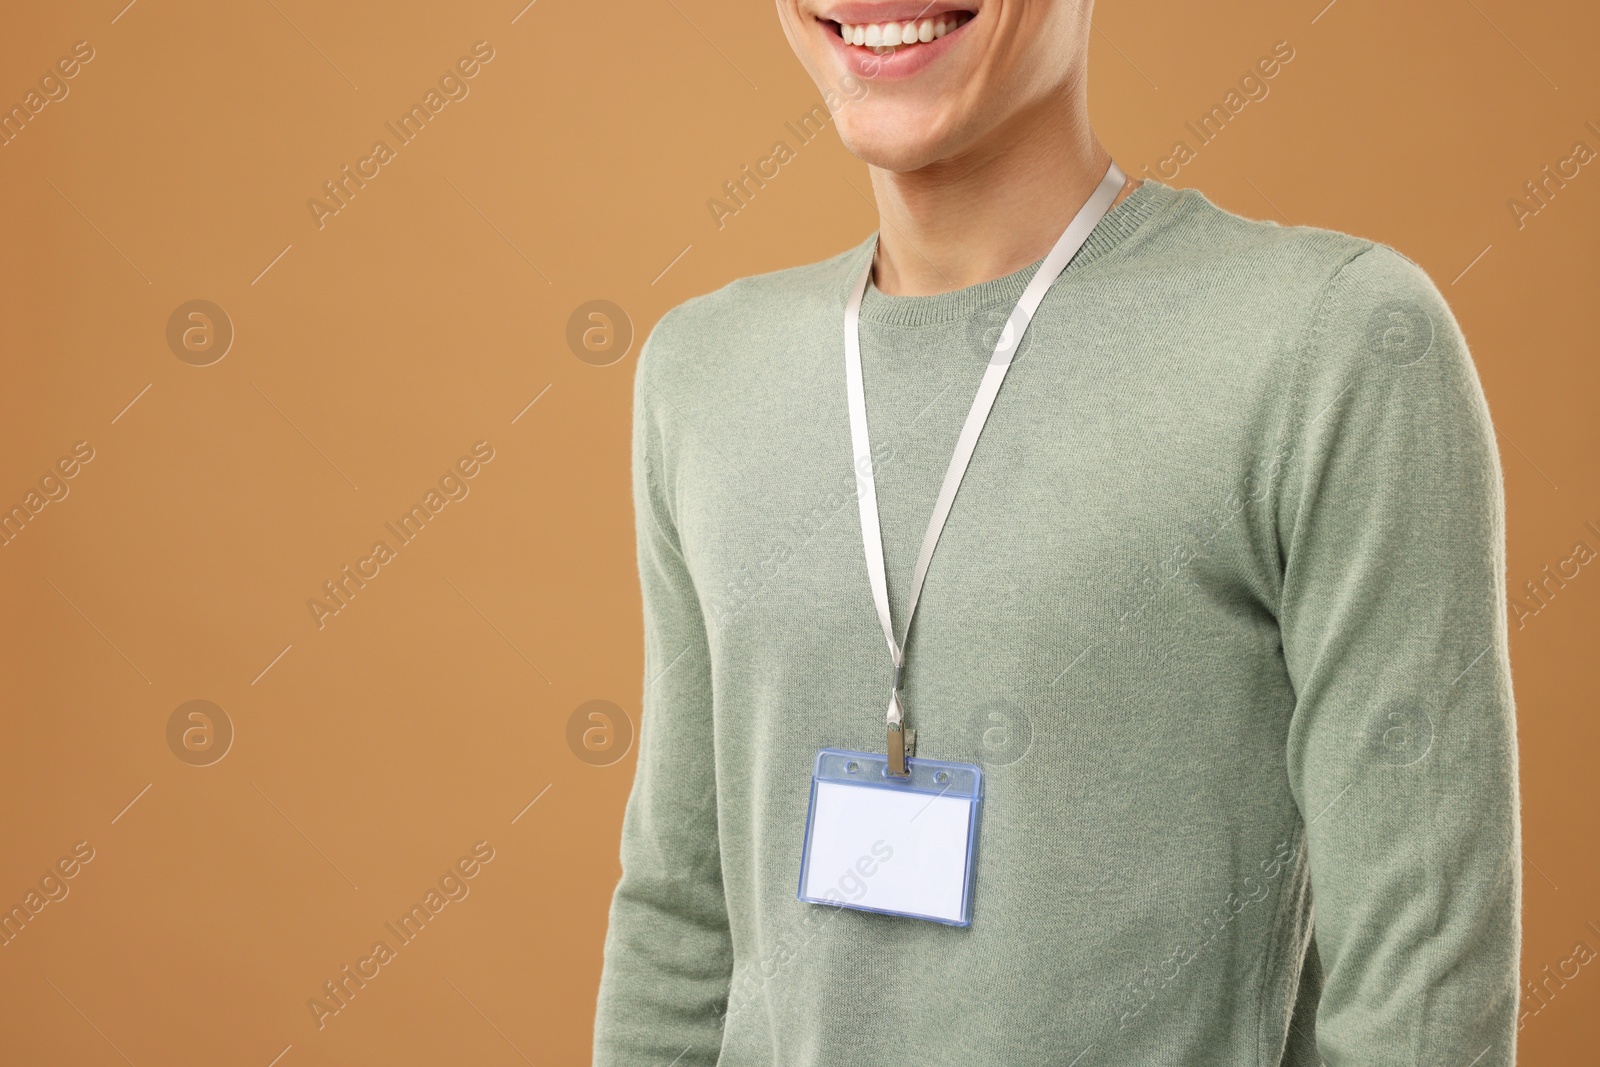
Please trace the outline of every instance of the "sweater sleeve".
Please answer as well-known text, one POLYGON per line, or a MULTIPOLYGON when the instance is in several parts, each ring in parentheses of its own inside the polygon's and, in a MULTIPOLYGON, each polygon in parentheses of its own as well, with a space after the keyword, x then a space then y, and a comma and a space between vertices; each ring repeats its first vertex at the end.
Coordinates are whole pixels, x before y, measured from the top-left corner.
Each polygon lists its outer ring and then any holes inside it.
POLYGON ((612 898, 595 1026, 595 1067, 650 1064, 684 1066, 715 1064, 721 1044, 720 1012, 729 992, 732 956, 718 842, 709 651, 699 599, 679 543, 662 474, 666 451, 661 423, 673 410, 653 383, 662 320, 641 352, 633 393, 633 495, 644 621, 645 671, 637 767, 622 826, 621 878, 612 898))
POLYGON ((1488 409, 1462 334, 1441 295, 1422 269, 1389 248, 1373 246, 1349 259, 1326 285, 1301 345, 1294 413, 1286 421, 1276 518, 1283 576, 1278 622, 1295 699, 1287 752, 1291 785, 1305 823, 1316 943, 1324 978, 1315 1027, 1317 1050, 1326 1067, 1439 1064, 1512 1067, 1516 1032, 1521 892, 1518 772, 1507 638, 1502 481, 1488 409))

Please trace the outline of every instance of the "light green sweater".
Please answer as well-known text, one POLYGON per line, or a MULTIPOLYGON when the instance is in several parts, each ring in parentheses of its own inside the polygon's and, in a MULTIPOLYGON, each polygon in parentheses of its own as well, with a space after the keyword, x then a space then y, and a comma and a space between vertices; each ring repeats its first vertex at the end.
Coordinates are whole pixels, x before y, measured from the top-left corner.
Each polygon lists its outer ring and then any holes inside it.
MULTIPOLYGON (((1510 1067, 1514 1058, 1521 883, 1515 733, 1507 648, 1501 475, 1486 404, 1459 327, 1424 271, 1391 249, 1339 233, 1239 219, 1191 192, 1148 181, 1108 214, 1043 301, 993 409, 933 561, 910 642, 905 698, 921 756, 981 763, 986 779, 972 927, 966 929, 796 902, 812 761, 822 746, 881 751, 891 666, 869 590, 854 491, 842 345, 843 304, 872 241, 822 263, 741 280, 673 309, 652 332, 636 370, 634 480, 647 653, 642 725, 599 996, 595 1063, 604 1066, 1296 1065, 1510 1067)), ((1036 266, 971 288, 925 298, 866 293, 861 314, 864 374, 894 618, 900 626, 915 555, 953 445, 1001 326, 1036 266)))

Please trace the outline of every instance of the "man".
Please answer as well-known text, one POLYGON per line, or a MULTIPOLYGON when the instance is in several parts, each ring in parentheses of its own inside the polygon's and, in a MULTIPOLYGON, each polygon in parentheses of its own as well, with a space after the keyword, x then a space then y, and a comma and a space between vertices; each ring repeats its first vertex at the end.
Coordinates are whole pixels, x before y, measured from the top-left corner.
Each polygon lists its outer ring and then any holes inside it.
POLYGON ((836 116, 843 143, 868 164, 881 215, 876 236, 826 262, 739 281, 673 309, 652 332, 637 369, 634 469, 647 650, 643 722, 599 999, 595 1063, 639 1065, 1412 1065, 1507 1067, 1513 1063, 1521 891, 1516 748, 1507 654, 1501 476, 1487 409, 1459 328, 1425 272, 1392 249, 1340 233, 1244 220, 1157 181, 1121 182, 1086 117, 1090 0, 778 1, 784 33, 820 88, 865 78, 870 90, 836 116), (876 863, 842 872, 833 906, 797 900, 817 753, 831 747, 894 760, 897 728, 917 731, 912 757, 976 765, 984 782, 967 926, 867 911, 876 863), (1012 308, 1062 248, 1073 255, 1025 321, 1012 308), (893 631, 875 605, 873 516, 880 517, 893 631), (959 486, 929 563, 924 528, 953 470, 959 486), (994 373, 1007 374, 985 422, 972 406, 994 373), (959 444, 974 417, 981 431, 961 478, 959 444), (864 383, 865 427, 850 418, 864 383))

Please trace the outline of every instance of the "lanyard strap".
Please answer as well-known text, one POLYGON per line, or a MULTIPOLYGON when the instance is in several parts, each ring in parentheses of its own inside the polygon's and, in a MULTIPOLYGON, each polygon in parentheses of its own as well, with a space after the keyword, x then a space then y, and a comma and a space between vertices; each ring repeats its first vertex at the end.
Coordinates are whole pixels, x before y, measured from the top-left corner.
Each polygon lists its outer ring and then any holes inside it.
POLYGON ((1029 282, 1007 322, 980 383, 949 464, 916 562, 902 641, 895 639, 887 591, 886 570, 866 412, 859 335, 859 311, 876 253, 876 243, 846 305, 844 331, 847 396, 864 552, 873 599, 895 668, 887 714, 889 773, 897 777, 907 777, 906 755, 914 749, 914 736, 904 729, 904 715, 900 694, 905 663, 905 648, 927 570, 984 425, 1023 336, 1045 294, 1107 212, 1127 179, 1113 161, 1099 184, 1074 217, 1029 282))

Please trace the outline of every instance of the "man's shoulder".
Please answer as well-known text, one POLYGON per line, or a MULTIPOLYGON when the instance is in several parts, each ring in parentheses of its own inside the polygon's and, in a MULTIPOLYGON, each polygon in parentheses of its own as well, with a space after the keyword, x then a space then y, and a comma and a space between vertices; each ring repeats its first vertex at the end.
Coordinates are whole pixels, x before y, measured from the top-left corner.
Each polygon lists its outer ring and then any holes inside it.
POLYGON ((833 318, 842 313, 851 267, 865 251, 866 241, 819 261, 738 278, 714 290, 685 300, 666 312, 651 331, 640 361, 653 364, 652 373, 668 372, 691 352, 693 361, 709 371, 720 353, 738 353, 756 339, 792 336, 797 325, 813 317, 833 318))
POLYGON ((1341 350, 1354 357, 1369 346, 1391 344, 1404 333, 1390 328, 1406 320, 1428 334, 1453 332, 1456 324, 1441 291, 1424 268, 1397 249, 1381 241, 1326 227, 1282 224, 1243 216, 1211 202, 1199 190, 1180 191, 1178 218, 1162 231, 1162 248, 1150 250, 1168 264, 1179 268, 1193 286, 1208 294, 1214 307, 1231 309, 1230 315, 1245 321, 1288 327, 1302 343, 1318 344, 1329 357, 1341 350))
POLYGON ((1176 265, 1186 265, 1215 278, 1257 287, 1265 295, 1301 284, 1317 291, 1357 259, 1363 259, 1362 270, 1381 269, 1391 274, 1414 274, 1422 269, 1394 248, 1376 240, 1329 227, 1285 223, 1247 216, 1214 203, 1200 189, 1178 189, 1174 224, 1162 228, 1164 258, 1176 265), (1262 280, 1274 280, 1277 285, 1262 285, 1262 280))

